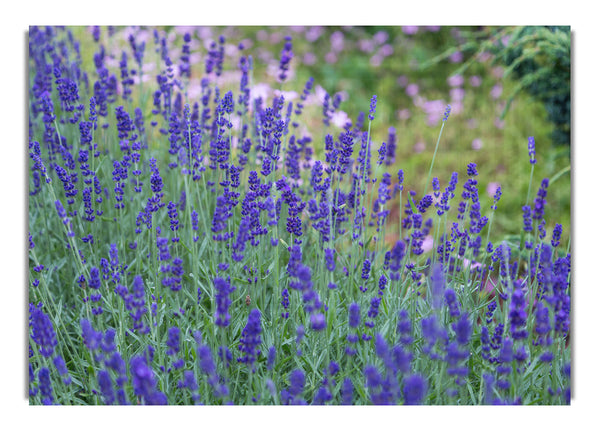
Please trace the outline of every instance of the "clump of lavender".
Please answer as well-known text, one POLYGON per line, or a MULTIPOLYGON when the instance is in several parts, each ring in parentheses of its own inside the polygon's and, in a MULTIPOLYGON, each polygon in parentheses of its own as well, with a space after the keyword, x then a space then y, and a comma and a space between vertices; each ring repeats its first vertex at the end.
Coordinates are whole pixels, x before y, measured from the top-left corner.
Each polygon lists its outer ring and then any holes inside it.
MULTIPOLYGON (((314 77, 299 85, 291 79, 295 60, 311 62, 297 51, 307 38, 319 56, 325 28, 293 29, 295 41, 276 30, 237 42, 224 38, 241 34, 224 29, 221 36, 204 27, 172 30, 108 27, 73 33, 69 28, 31 26, 29 34, 30 97, 29 124, 29 389, 31 404, 316 404, 561 404, 570 403, 571 268, 570 239, 550 210, 552 186, 560 175, 542 181, 536 196, 523 199, 522 240, 495 244, 493 220, 503 190, 489 185, 488 196, 479 196, 482 180, 477 163, 468 163, 459 202, 453 203, 461 173, 455 172, 447 179, 432 172, 451 106, 439 108, 440 132, 422 194, 415 192, 404 174, 412 162, 398 158, 402 129, 376 130, 389 108, 381 96, 371 96, 368 112, 341 111, 345 95, 314 77), (267 42, 282 43, 275 57, 258 45, 255 56, 248 45, 267 42), (94 46, 90 63, 80 55, 87 39, 94 46), (264 65, 272 76, 273 88, 261 84, 264 65)), ((389 56, 393 34, 383 30, 359 43, 360 52, 389 56)), ((346 54, 351 43, 343 28, 333 33, 327 62, 346 54)), ((527 150, 531 173, 543 156, 530 136, 527 150)), ((405 28, 403 38, 435 30, 405 28)))

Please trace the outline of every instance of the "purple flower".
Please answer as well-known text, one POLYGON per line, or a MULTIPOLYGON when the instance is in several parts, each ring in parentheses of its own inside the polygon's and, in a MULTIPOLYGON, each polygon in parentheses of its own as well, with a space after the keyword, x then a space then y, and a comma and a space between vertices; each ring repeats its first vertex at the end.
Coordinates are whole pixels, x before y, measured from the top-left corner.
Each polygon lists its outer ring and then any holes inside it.
POLYGON ((281 56, 279 66, 280 73, 279 78, 281 82, 285 81, 289 68, 290 63, 294 55, 292 51, 292 40, 291 36, 285 36, 285 43, 283 48, 281 52, 281 56))
POLYGON ((80 323, 81 324, 82 334, 85 346, 91 351, 94 351, 100 348, 102 340, 102 332, 95 331, 90 322, 86 319, 82 319, 80 323))
POLYGON ((173 242, 177 242, 179 241, 179 237, 177 236, 177 232, 179 228, 179 224, 178 213, 176 205, 172 202, 170 201, 167 206, 168 210, 168 214, 170 221, 170 227, 172 231, 173 231, 175 236, 172 239, 173 242))
POLYGON ((65 363, 63 357, 59 354, 54 357, 53 362, 57 370, 62 377, 63 375, 63 383, 66 385, 70 385, 70 384, 72 380, 68 373, 68 370, 65 363))
POLYGON ((97 374, 98 385, 103 398, 106 405, 110 405, 114 404, 115 400, 115 392, 114 392, 112 380, 108 371, 104 370, 100 370, 97 374))
POLYGON ((261 341, 260 332, 261 334, 261 328, 260 311, 256 309, 251 310, 245 327, 242 331, 241 339, 238 348, 242 353, 242 357, 238 358, 238 362, 246 363, 251 368, 253 373, 256 371, 254 363, 261 352, 259 349, 261 341))
POLYGON ((165 394, 161 392, 156 388, 157 382, 153 370, 147 365, 145 356, 134 356, 130 362, 130 372, 132 379, 132 383, 135 395, 141 397, 145 404, 150 405, 163 405, 167 404, 167 398, 165 394))
POLYGON ((518 280, 514 282, 514 289, 511 298, 511 302, 509 307, 510 333, 514 340, 525 339, 528 335, 528 331, 526 330, 527 316, 525 296, 521 287, 521 281, 518 280))
POLYGON ((51 357, 53 355, 55 346, 58 344, 55 331, 54 330, 53 325, 50 319, 42 310, 42 305, 40 304, 37 308, 30 303, 30 313, 29 324, 32 329, 31 337, 40 348, 39 353, 43 356, 47 358, 51 357))
POLYGON ((168 348, 166 352, 169 355, 178 355, 180 348, 180 330, 177 326, 173 326, 168 329, 168 338, 166 344, 168 348))
POLYGON ((216 306, 215 319, 215 325, 222 327, 226 327, 229 325, 231 316, 228 312, 228 309, 232 302, 229 296, 232 292, 236 290, 235 286, 231 285, 229 281, 222 278, 214 278, 214 284, 216 292, 215 297, 216 306))
POLYGON ((359 304, 355 303, 351 303, 348 309, 349 315, 349 326, 352 328, 357 328, 360 323, 361 316, 360 315, 360 308, 359 304))
POLYGON ((447 106, 444 113, 442 122, 446 122, 449 116, 451 110, 451 106, 449 105, 447 105, 447 106))
POLYGON ((303 371, 299 369, 296 369, 291 372, 290 377, 290 386, 289 393, 295 398, 300 397, 304 389, 305 379, 305 375, 303 371))
POLYGON ((354 387, 351 379, 349 378, 345 378, 342 384, 341 392, 342 400, 342 405, 352 405, 354 387))
POLYGON ((404 378, 404 383, 403 392, 406 405, 416 405, 421 404, 426 393, 427 389, 427 384, 425 379, 419 374, 415 374, 404 378))
POLYGON ((52 386, 51 387, 50 373, 49 368, 44 367, 39 370, 38 376, 39 378, 39 389, 42 395, 42 403, 45 405, 52 405, 54 401, 52 386))
POLYGON ((365 260, 363 263, 362 273, 361 278, 365 280, 368 280, 370 275, 371 267, 371 263, 369 259, 365 259, 365 260))
POLYGON ((523 215, 523 228, 524 232, 532 232, 533 230, 531 212, 531 207, 528 205, 522 207, 523 215))
POLYGON ((472 332, 472 326, 467 313, 463 313, 460 317, 456 322, 451 325, 454 330, 456 335, 456 339, 459 344, 464 345, 469 343, 472 332))
POLYGON ((544 209, 546 202, 545 198, 547 194, 547 189, 550 181, 546 178, 544 178, 541 183, 537 196, 534 201, 534 205, 532 218, 535 220, 542 220, 544 215, 544 209))
POLYGON ((377 101, 377 96, 375 95, 373 95, 371 99, 370 106, 369 115, 368 117, 371 122, 372 120, 373 122, 376 109, 377 101))
POLYGON ((372 298, 370 303, 370 307, 367 314, 369 318, 375 319, 377 316, 379 312, 379 308, 381 301, 381 297, 376 297, 372 298))
POLYGON ((395 161, 396 143, 396 130, 393 126, 388 129, 388 139, 386 148, 386 152, 385 165, 388 166, 392 165, 395 161))
POLYGON ((536 164, 536 160, 535 158, 536 154, 535 147, 535 142, 534 137, 529 137, 528 140, 528 149, 530 160, 530 164, 536 164))
POLYGON ((557 223, 553 231, 553 237, 551 243, 552 247, 556 248, 560 244, 560 240, 562 233, 562 225, 557 223))
POLYGON ((333 249, 328 248, 326 249, 325 250, 325 261, 326 267, 328 271, 333 272, 335 269, 335 250, 333 249))
POLYGON ((409 316, 407 311, 403 309, 399 313, 399 318, 396 330, 399 335, 399 340, 403 345, 407 345, 413 343, 412 330, 412 322, 409 316))
POLYGON ((276 350, 275 346, 271 346, 269 349, 267 360, 267 370, 272 370, 276 359, 276 350))
POLYGON ((444 294, 445 299, 449 309, 449 313, 451 317, 456 317, 460 315, 460 305, 456 297, 456 292, 451 288, 447 288, 444 294))
POLYGON ((319 313, 315 314, 310 315, 311 327, 314 331, 320 331, 324 329, 325 329, 327 323, 325 317, 322 313, 319 313))
POLYGON ((469 177, 473 177, 478 175, 478 173, 476 169, 476 164, 474 163, 469 163, 467 167, 467 174, 469 177))

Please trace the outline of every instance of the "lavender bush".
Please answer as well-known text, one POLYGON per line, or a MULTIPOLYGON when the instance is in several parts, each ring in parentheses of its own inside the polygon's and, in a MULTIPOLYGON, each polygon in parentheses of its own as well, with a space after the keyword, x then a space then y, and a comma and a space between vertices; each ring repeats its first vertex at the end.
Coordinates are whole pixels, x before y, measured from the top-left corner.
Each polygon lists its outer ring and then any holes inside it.
MULTIPOLYGON (((95 26, 88 32, 65 28, 30 28, 29 37, 29 391, 31 404, 250 404, 568 404, 570 400, 570 245, 559 225, 546 225, 547 180, 532 185, 523 200, 523 221, 519 241, 490 242, 495 212, 501 211, 502 190, 497 188, 491 208, 480 204, 477 165, 460 166, 450 178, 435 177, 435 152, 424 191, 405 190, 403 169, 391 171, 401 133, 393 131, 386 142, 374 142, 379 94, 339 130, 330 124, 342 101, 326 93, 321 101, 314 97, 314 80, 294 82, 294 39, 286 36, 281 46, 272 99, 260 95, 254 74, 256 59, 243 46, 220 37, 206 43, 199 29, 183 34, 95 26)), ((537 158, 533 136, 521 146, 534 174, 537 158)), ((438 145, 452 118, 450 105, 442 115, 438 145)))

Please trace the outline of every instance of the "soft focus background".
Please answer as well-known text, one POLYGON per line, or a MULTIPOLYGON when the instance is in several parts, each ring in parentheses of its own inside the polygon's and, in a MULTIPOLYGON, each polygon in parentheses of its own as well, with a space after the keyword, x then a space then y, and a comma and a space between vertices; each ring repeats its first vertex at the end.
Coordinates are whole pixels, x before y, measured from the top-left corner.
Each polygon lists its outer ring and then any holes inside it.
MULTIPOLYGON (((138 42, 146 41, 146 51, 154 50, 154 29, 168 36, 169 44, 181 46, 185 32, 192 34, 189 103, 200 100, 200 81, 209 47, 221 37, 225 38, 225 67, 219 86, 237 91, 239 72, 231 67, 240 55, 240 44, 253 55, 253 79, 250 96, 270 100, 278 89, 285 92, 286 101, 298 99, 309 76, 314 78, 313 92, 305 105, 314 112, 306 117, 316 119, 307 132, 313 139, 316 149, 323 148, 324 134, 340 132, 347 120, 355 123, 360 111, 368 113, 371 96, 378 95, 376 119, 371 132, 376 150, 382 141, 388 141, 390 126, 396 131, 396 160, 389 169, 392 174, 403 168, 406 188, 420 193, 424 186, 446 106, 450 103, 452 110, 437 153, 433 175, 439 177, 442 188, 446 186, 452 172, 457 171, 462 179, 469 162, 477 163, 482 209, 489 208, 496 188, 501 185, 503 193, 494 222, 493 242, 504 239, 521 229, 522 211, 529 185, 530 167, 527 145, 529 135, 535 138, 537 159, 531 193, 533 199, 543 177, 551 179, 547 199, 548 229, 560 222, 564 228, 564 242, 570 240, 570 57, 571 35, 569 27, 353 26, 226 27, 113 27, 101 36, 107 48, 108 63, 117 70, 122 49, 129 52, 128 37, 133 31, 138 42), (277 79, 280 52, 287 35, 292 37, 294 54, 288 79, 282 86, 277 79), (318 120, 325 94, 342 99, 328 129, 318 120)), ((82 61, 92 63, 95 50, 91 27, 80 27, 73 30, 82 43, 82 61)), ((155 80, 161 65, 150 62, 143 65, 142 80, 155 80)), ((170 58, 176 66, 179 58, 170 58)))

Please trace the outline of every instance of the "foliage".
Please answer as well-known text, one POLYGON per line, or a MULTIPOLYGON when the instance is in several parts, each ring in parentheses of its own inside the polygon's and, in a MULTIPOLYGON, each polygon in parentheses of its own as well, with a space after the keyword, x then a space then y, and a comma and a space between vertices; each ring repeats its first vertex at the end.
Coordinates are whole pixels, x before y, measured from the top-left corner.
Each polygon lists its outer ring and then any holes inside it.
POLYGON ((391 130, 378 131, 384 94, 371 95, 357 115, 345 114, 335 93, 317 93, 315 78, 298 81, 294 61, 300 53, 293 37, 282 37, 276 60, 224 36, 206 35, 206 29, 69 28, 31 27, 29 37, 29 387, 31 404, 360 404, 564 404, 570 402, 571 255, 569 234, 548 213, 554 181, 535 180, 542 151, 531 136, 520 157, 526 168, 518 172, 526 191, 510 197, 520 202, 524 220, 506 241, 491 240, 506 192, 497 186, 488 202, 479 198, 482 174, 475 162, 463 163, 448 176, 437 174, 438 164, 450 164, 441 148, 454 119, 449 105, 436 118, 437 142, 419 184, 394 163, 401 150, 391 130))

